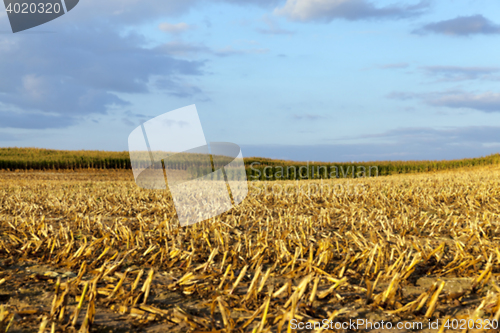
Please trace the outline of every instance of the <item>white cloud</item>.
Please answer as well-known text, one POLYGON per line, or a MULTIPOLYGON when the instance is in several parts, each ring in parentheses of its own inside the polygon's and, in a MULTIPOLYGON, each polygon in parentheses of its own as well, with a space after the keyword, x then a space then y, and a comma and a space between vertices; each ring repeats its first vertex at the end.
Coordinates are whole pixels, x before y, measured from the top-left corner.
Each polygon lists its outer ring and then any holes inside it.
POLYGON ((32 74, 27 74, 22 79, 22 89, 25 91, 26 95, 30 96, 32 100, 38 101, 42 101, 44 96, 48 95, 50 92, 47 88, 46 82, 44 82, 43 78, 37 76, 32 74))
POLYGON ((314 121, 324 119, 327 117, 321 115, 308 113, 304 113, 306 114, 294 114, 293 117, 296 120, 305 120, 314 121))
POLYGON ((487 92, 478 94, 468 93, 455 93, 445 94, 431 98, 427 101, 429 105, 439 106, 443 106, 451 108, 467 108, 474 109, 485 112, 500 112, 500 93, 487 92))
MULTIPOLYGON (((174 82, 185 82, 184 87, 191 82, 190 77, 203 75, 203 69, 205 62, 180 60, 172 57, 160 48, 144 48, 145 37, 135 34, 121 35, 106 24, 89 28, 82 26, 78 28, 68 27, 58 32, 57 38, 33 38, 28 34, 19 34, 13 38, 8 35, 0 35, 0 45, 13 40, 12 45, 5 48, 0 48, 0 122, 0 128, 10 127, 23 128, 64 127, 78 122, 87 117, 105 114, 114 106, 123 107, 130 104, 116 93, 133 94, 146 94, 152 91, 149 83, 154 76, 174 82), (95 30, 100 31, 97 39, 95 30), (12 109, 20 112, 7 112, 12 109)), ((184 96, 197 89, 183 87, 176 90, 175 84, 168 90, 171 94, 184 96)))
MULTIPOLYGON (((91 24, 95 20, 104 20, 112 25, 122 25, 148 23, 157 19, 176 18, 192 9, 205 3, 205 1, 199 0, 179 0, 157 1, 152 0, 148 1, 140 0, 82 0, 75 9, 68 14, 73 22, 82 23, 86 25, 91 24)), ((219 0, 213 2, 220 2, 243 6, 247 5, 268 6, 274 5, 280 0, 219 0)))
POLYGON ((222 57, 229 56, 233 56, 251 54, 261 54, 268 53, 269 49, 263 48, 237 49, 231 46, 227 46, 222 48, 213 49, 203 44, 194 44, 186 43, 178 41, 173 41, 162 45, 158 48, 161 50, 172 56, 185 57, 192 57, 201 54, 209 54, 222 57))
POLYGON ((213 53, 218 56, 224 57, 225 56, 239 55, 252 54, 261 54, 268 53, 269 49, 264 48, 244 49, 234 49, 231 45, 226 47, 214 50, 213 53))
POLYGON ((500 68, 496 67, 472 67, 450 66, 428 66, 424 67, 420 67, 428 74, 433 76, 442 77, 443 81, 455 81, 474 80, 478 79, 483 80, 498 80, 499 78, 494 74, 500 73, 500 68))
POLYGON ((111 25, 120 25, 135 24, 147 22, 157 19, 168 17, 177 17, 185 13, 195 6, 199 4, 200 0, 180 0, 158 1, 128 0, 89 0, 85 1, 80 1, 77 7, 68 14, 71 18, 72 22, 88 25, 93 23, 93 21, 104 19, 111 25))
POLYGON ((262 20, 267 26, 267 28, 261 29, 257 29, 257 31, 263 34, 274 35, 293 35, 295 32, 288 30, 280 28, 277 22, 267 15, 265 15, 262 19, 262 20))
POLYGON ((488 19, 481 15, 475 15, 471 16, 462 16, 452 19, 428 24, 412 32, 416 34, 423 34, 430 33, 443 34, 453 36, 467 36, 481 34, 487 35, 500 34, 500 25, 494 23, 488 19))
POLYGON ((383 69, 397 69, 408 68, 409 66, 409 64, 407 63, 390 63, 392 64, 387 64, 379 65, 378 68, 383 69))
POLYGON ((162 45, 160 48, 163 51, 173 56, 183 57, 187 57, 194 56, 201 53, 212 53, 211 49, 206 46, 201 44, 196 44, 198 45, 183 42, 179 41, 172 41, 162 45))
POLYGON ((192 26, 188 25, 189 24, 183 22, 175 24, 167 23, 169 22, 166 22, 159 24, 159 29, 165 32, 176 34, 184 32, 192 28, 192 26))
POLYGON ((481 93, 472 93, 459 90, 454 91, 438 92, 420 94, 416 93, 398 92, 394 92, 388 95, 388 98, 400 100, 408 100, 415 99, 423 101, 427 105, 439 107, 445 107, 457 109, 467 108, 489 113, 494 112, 500 112, 500 93, 493 92, 489 91, 481 93))
POLYGON ((372 3, 367 0, 288 0, 283 7, 275 9, 275 14, 284 16, 295 21, 324 21, 328 22, 337 19, 357 20, 375 18, 400 18, 409 17, 421 14, 429 5, 428 1, 421 1, 413 5, 393 5, 382 7, 377 7, 372 3))

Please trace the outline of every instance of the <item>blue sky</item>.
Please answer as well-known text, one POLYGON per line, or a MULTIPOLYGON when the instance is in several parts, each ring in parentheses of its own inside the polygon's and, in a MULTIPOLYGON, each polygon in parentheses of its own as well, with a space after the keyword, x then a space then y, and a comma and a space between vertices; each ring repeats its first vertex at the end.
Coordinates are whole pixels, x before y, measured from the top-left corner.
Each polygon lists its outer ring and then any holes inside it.
POLYGON ((229 141, 241 145, 244 155, 300 160, 343 161, 446 159, 482 156, 500 151, 500 4, 490 0, 391 1, 345 0, 248 0, 173 0, 165 2, 145 0, 82 0, 74 10, 56 20, 24 32, 12 34, 4 11, 0 15, 0 147, 36 147, 65 149, 127 150, 127 137, 134 128, 157 115, 188 105, 196 104, 208 141, 229 141))

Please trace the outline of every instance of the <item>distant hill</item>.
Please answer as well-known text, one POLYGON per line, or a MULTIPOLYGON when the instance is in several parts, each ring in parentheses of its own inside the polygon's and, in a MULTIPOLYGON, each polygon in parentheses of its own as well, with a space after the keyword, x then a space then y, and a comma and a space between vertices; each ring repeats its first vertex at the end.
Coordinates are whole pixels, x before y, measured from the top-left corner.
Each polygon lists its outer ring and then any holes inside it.
MULTIPOLYGON (((250 180, 315 179, 321 178, 325 179, 332 178, 354 178, 380 176, 399 174, 428 172, 466 167, 500 164, 500 154, 494 154, 484 157, 454 160, 430 161, 385 161, 346 163, 299 162, 255 157, 245 158, 246 171, 250 180)), ((33 148, 0 148, 0 170, 70 170, 81 169, 132 169, 128 152, 96 151, 87 151, 83 150, 75 151, 54 150, 33 148)), ((197 161, 193 159, 186 159, 185 154, 180 154, 177 159, 174 154, 168 161, 168 167, 172 169, 184 170, 197 161)), ((145 159, 144 164, 148 165, 149 161, 145 159)))

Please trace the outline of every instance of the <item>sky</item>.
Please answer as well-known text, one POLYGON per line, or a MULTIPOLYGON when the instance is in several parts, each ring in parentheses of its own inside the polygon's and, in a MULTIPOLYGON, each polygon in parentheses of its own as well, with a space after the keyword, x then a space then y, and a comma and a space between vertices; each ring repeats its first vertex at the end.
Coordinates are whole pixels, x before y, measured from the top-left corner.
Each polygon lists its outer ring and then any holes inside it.
POLYGON ((83 149, 124 151, 128 149, 128 136, 135 128, 157 116, 192 104, 196 106, 208 142, 234 142, 241 146, 243 155, 306 161, 438 160, 478 157, 500 152, 500 2, 488 0, 369 1, 365 0, 185 0, 82 0, 73 10, 55 20, 29 30, 13 34, 5 11, 0 11, 0 147, 33 147, 75 150, 83 149))

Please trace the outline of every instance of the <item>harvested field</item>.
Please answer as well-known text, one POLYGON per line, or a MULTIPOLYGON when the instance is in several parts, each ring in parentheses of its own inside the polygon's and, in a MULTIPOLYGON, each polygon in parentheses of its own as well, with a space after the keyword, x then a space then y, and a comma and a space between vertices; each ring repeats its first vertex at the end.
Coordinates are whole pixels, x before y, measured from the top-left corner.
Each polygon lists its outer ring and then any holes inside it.
MULTIPOLYGON (((179 227, 169 192, 144 190, 136 187, 130 170, 65 172, 0 172, 0 331, 17 332, 291 332, 290 322, 315 324, 327 320, 334 324, 358 320, 391 323, 424 323, 420 332, 462 332, 460 320, 475 320, 469 332, 492 331, 484 321, 500 319, 500 288, 497 281, 500 271, 500 170, 496 165, 443 172, 361 179, 292 182, 252 183, 251 192, 243 203, 220 217, 184 228, 179 227), (448 318, 458 320, 457 329, 445 329, 448 318), (309 186, 313 191, 297 191, 296 185, 309 186), (429 328, 428 323, 437 321, 440 329, 429 328)), ((330 330, 340 332, 408 332, 412 329, 370 329, 347 327, 330 330)), ((327 332, 316 325, 316 332, 327 332)))

